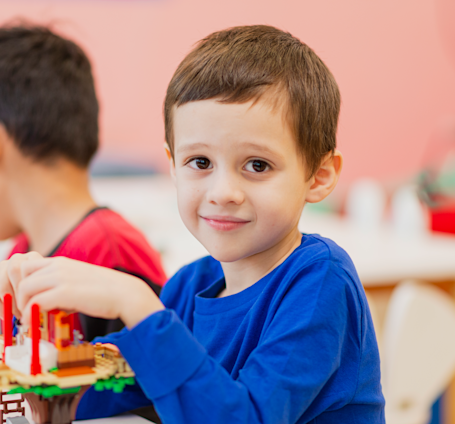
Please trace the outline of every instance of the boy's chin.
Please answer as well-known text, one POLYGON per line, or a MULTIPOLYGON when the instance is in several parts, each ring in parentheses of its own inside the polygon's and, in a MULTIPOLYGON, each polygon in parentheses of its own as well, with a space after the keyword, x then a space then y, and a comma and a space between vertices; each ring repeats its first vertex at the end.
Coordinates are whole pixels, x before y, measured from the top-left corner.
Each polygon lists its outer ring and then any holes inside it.
POLYGON ((209 252, 212 257, 218 261, 224 263, 228 263, 235 262, 242 259, 250 255, 243 255, 241 254, 245 252, 241 252, 237 249, 238 250, 232 249, 219 249, 213 248, 215 249, 208 249, 209 252))

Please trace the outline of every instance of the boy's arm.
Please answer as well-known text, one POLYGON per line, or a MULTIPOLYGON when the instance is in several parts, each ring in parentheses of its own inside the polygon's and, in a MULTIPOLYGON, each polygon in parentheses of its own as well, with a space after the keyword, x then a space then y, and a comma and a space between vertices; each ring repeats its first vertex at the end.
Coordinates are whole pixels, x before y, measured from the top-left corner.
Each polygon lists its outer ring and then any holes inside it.
MULTIPOLYGON (((32 264, 25 264, 25 278, 13 285, 20 309, 26 313, 34 299, 45 308, 76 309, 82 308, 83 312, 109 318, 120 316, 131 330, 126 330, 114 341, 135 372, 137 381, 166 424, 211 422, 222 423, 294 423, 305 414, 309 419, 324 410, 341 408, 353 398, 356 388, 362 337, 358 297, 351 293, 349 277, 330 262, 322 261, 315 263, 297 275, 266 328, 261 329, 260 343, 251 353, 235 379, 217 362, 212 358, 173 311, 164 309, 163 305, 143 282, 125 281, 126 276, 111 270, 68 260, 45 259, 32 264), (342 376, 339 371, 340 364, 347 360, 349 366, 342 376), (343 382, 330 392, 331 384, 337 379, 343 382), (318 284, 307 284, 309 274, 318 284), (141 321, 148 309, 150 315, 141 321), (357 326, 357 332, 351 332, 357 326)), ((124 405, 127 410, 138 405, 124 405)), ((378 392, 378 408, 381 400, 378 392)))
POLYGON ((237 379, 233 379, 226 370, 207 353, 173 311, 167 310, 155 313, 129 331, 124 332, 115 342, 136 373, 136 378, 148 398, 152 400, 163 422, 170 423, 199 423, 203 422, 224 423, 294 423, 304 415, 310 420, 323 410, 341 408, 353 398, 356 388, 361 349, 360 314, 347 305, 353 302, 358 304, 357 294, 347 290, 348 284, 339 284, 340 278, 349 279, 339 270, 335 272, 331 265, 322 262, 305 271, 306 276, 310 271, 321 283, 320 293, 313 293, 314 302, 308 302, 309 295, 304 276, 297 275, 295 283, 285 297, 257 347, 248 358, 237 379), (348 322, 358 321, 359 334, 350 333, 348 322), (345 382, 337 388, 336 393, 329 391, 333 380, 340 379, 345 382), (339 370, 342 363, 344 372, 348 371, 348 375, 340 376, 339 370), (357 347, 352 349, 352 338, 357 347))
POLYGON ((17 308, 24 323, 29 324, 31 305, 37 303, 44 310, 60 309, 69 312, 77 311, 95 317, 110 319, 120 318, 130 328, 152 313, 164 309, 163 305, 151 288, 142 280, 129 274, 63 257, 43 258, 35 252, 14 256, 9 260, 2 263, 0 270, 0 283, 6 293, 12 288, 17 308))

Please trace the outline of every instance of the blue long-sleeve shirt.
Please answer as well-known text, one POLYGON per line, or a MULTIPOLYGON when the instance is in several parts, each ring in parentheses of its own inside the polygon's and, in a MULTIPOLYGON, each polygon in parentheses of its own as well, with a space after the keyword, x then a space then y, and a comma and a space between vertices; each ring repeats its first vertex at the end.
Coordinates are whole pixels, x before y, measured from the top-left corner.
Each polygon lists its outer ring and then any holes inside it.
POLYGON ((135 327, 99 340, 116 344, 135 372, 139 384, 129 388, 121 395, 89 390, 79 404, 77 419, 111 415, 152 403, 165 424, 182 423, 268 423, 367 424, 384 423, 384 401, 381 390, 378 348, 366 298, 352 262, 346 253, 333 242, 316 235, 303 235, 301 245, 280 265, 254 285, 237 294, 221 298, 215 297, 224 287, 223 273, 219 263, 208 256, 181 269, 164 287, 161 298, 167 309, 151 315, 135 327))

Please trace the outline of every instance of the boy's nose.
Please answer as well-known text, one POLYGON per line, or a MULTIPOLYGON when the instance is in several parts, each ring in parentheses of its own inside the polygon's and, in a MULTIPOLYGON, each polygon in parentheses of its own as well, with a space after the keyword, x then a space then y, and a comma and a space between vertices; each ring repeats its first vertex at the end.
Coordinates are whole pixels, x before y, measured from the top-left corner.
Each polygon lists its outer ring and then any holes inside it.
POLYGON ((207 191, 207 200, 211 203, 224 206, 230 203, 238 205, 242 204, 245 199, 245 195, 242 189, 240 180, 231 174, 231 176, 226 173, 223 173, 215 177, 212 181, 210 186, 207 191))

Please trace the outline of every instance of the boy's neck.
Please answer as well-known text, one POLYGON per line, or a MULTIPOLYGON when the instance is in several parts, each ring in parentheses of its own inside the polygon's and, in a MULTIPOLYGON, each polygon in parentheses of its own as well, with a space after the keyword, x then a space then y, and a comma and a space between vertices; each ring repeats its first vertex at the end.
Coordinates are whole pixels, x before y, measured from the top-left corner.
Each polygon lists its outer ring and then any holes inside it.
POLYGON ((280 242, 268 249, 264 251, 246 258, 233 262, 225 263, 221 263, 225 277, 226 287, 217 297, 224 297, 238 293, 251 286, 261 279, 286 260, 286 259, 296 248, 300 246, 302 236, 296 227, 285 237, 280 242))
POLYGON ((90 194, 88 186, 88 169, 82 169, 66 161, 60 161, 51 167, 39 164, 30 164, 22 179, 16 178, 16 184, 12 184, 10 194, 12 198, 16 215, 23 231, 28 237, 30 250, 34 250, 43 255, 47 255, 64 237, 96 204, 90 194))

